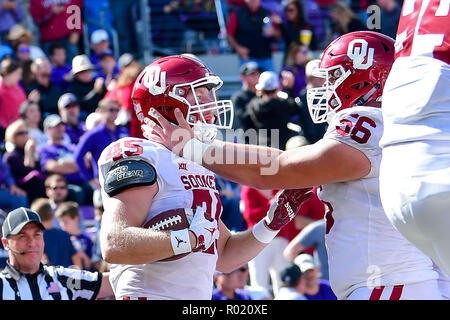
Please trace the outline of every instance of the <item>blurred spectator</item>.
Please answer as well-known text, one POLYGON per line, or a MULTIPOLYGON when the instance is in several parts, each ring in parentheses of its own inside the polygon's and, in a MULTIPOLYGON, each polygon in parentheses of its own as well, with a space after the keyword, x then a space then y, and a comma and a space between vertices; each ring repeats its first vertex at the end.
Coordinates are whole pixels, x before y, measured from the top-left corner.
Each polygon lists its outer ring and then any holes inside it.
POLYGON ((10 211, 15 209, 19 207, 27 207, 28 205, 27 195, 24 190, 17 186, 14 178, 7 164, 3 160, 3 156, 0 160, 0 208, 6 211, 10 211))
POLYGON ((44 119, 44 128, 49 138, 48 143, 39 148, 38 151, 40 158, 41 167, 48 175, 56 173, 63 175, 69 184, 75 184, 82 188, 82 196, 76 201, 82 205, 87 204, 88 206, 91 202, 92 196, 92 190, 88 184, 84 182, 83 178, 80 176, 74 157, 75 146, 71 144, 64 144, 65 127, 60 116, 55 114, 53 114, 44 119))
POLYGON ((303 275, 299 267, 295 263, 290 263, 283 268, 280 272, 280 277, 282 282, 281 287, 277 294, 275 294, 275 300, 308 300, 305 295, 305 280, 303 279, 303 275))
POLYGON ((135 25, 135 21, 132 14, 133 10, 137 10, 134 7, 138 5, 136 0, 109 0, 111 11, 113 18, 113 26, 117 32, 119 45, 119 54, 126 52, 137 53, 137 37, 134 26, 135 25))
POLYGON ((100 63, 100 58, 103 53, 108 50, 111 50, 110 45, 108 32, 102 29, 99 29, 94 31, 91 35, 90 40, 91 53, 89 57, 90 61, 95 67, 95 75, 101 71, 102 67, 100 63))
POLYGON ((26 62, 31 60, 31 52, 30 47, 27 43, 23 42, 19 42, 13 47, 14 51, 14 55, 15 61, 17 61, 21 66, 26 62))
POLYGON ((319 279, 318 270, 311 255, 306 253, 302 253, 295 258, 294 262, 300 269, 303 275, 305 282, 305 289, 304 293, 308 300, 337 300, 337 299, 332 290, 328 281, 324 279, 319 279))
POLYGON ((17 62, 15 62, 10 59, 5 59, 1 62, 0 77, 0 115, 1 113, 0 122, 0 141, 3 140, 5 130, 11 123, 20 117, 19 112, 20 106, 27 98, 23 89, 18 85, 22 77, 22 69, 17 62))
POLYGON ((48 56, 51 44, 55 42, 61 42, 66 46, 68 59, 69 61, 78 54, 83 22, 81 15, 81 10, 83 6, 83 0, 77 0, 53 1, 41 0, 31 0, 29 6, 29 10, 33 19, 39 30, 40 40, 41 45, 48 56), (78 12, 68 9, 71 6, 76 6, 79 10, 79 16, 72 16, 78 12))
MULTIPOLYGON (((3 245, 0 241, 0 272, 4 269, 6 265, 6 261, 8 260, 8 251, 4 249, 3 245)), ((0 238, 2 238, 3 237, 1 228, 7 216, 7 212, 3 211, 5 210, 0 209, 0 238)))
POLYGON ((69 138, 71 143, 75 145, 79 142, 80 137, 85 133, 86 129, 84 121, 80 121, 80 106, 76 96, 71 93, 65 93, 59 98, 58 102, 58 106, 59 114, 65 127, 65 131, 69 138))
POLYGON ((129 66, 139 64, 135 57, 130 53, 126 52, 127 53, 124 53, 119 57, 118 62, 119 72, 122 73, 125 68, 129 66))
POLYGON ((83 265, 85 257, 82 252, 78 251, 74 246, 70 238, 70 234, 63 230, 54 227, 53 223, 54 213, 51 207, 49 199, 43 198, 37 198, 31 205, 31 210, 36 212, 40 216, 42 223, 45 228, 44 233, 44 240, 45 246, 43 259, 43 263, 48 265, 52 264, 67 267, 74 265, 81 269, 83 265))
POLYGON ((305 66, 309 59, 309 52, 308 47, 304 45, 297 42, 292 42, 289 47, 287 51, 286 59, 281 71, 281 83, 283 91, 287 92, 291 97, 299 97, 302 91, 306 86, 305 66))
POLYGON ((86 119, 85 123, 86 125, 86 131, 90 131, 102 122, 102 116, 101 114, 97 112, 92 112, 94 113, 90 113, 86 119))
POLYGON ((91 262, 94 269, 104 272, 109 271, 109 264, 105 261, 104 261, 101 253, 100 240, 100 235, 101 223, 104 211, 103 203, 101 193, 101 191, 97 189, 98 190, 94 190, 93 196, 93 200, 95 219, 95 232, 93 248, 93 253, 91 262))
POLYGON ((334 38, 335 38, 344 34, 356 31, 362 31, 367 29, 365 25, 361 21, 358 15, 353 12, 346 3, 342 1, 338 1, 330 7, 330 16, 334 24, 333 28, 334 32, 334 38))
POLYGON ((32 100, 28 99, 22 103, 19 110, 20 116, 26 123, 28 130, 29 137, 35 140, 37 148, 44 144, 48 143, 48 136, 40 129, 40 125, 42 120, 40 109, 38 103, 32 100))
POLYGON ((67 54, 65 46, 61 43, 53 43, 50 47, 49 51, 49 55, 51 62, 51 75, 50 79, 54 85, 60 88, 64 92, 66 92, 68 88, 70 82, 68 78, 70 75, 71 69, 71 65, 67 61, 67 54))
POLYGON ((244 131, 252 127, 251 119, 250 121, 246 112, 246 106, 250 101, 256 94, 256 90, 255 86, 258 82, 259 76, 261 73, 256 62, 251 61, 246 63, 240 67, 240 78, 242 86, 241 89, 232 94, 231 99, 233 103, 234 109, 234 118, 233 125, 234 129, 243 129, 244 131))
POLYGON ((90 269, 91 267, 92 249, 93 245, 92 241, 89 236, 82 231, 79 226, 80 224, 80 212, 79 207, 77 203, 69 201, 70 202, 64 202, 59 205, 55 213, 61 227, 61 229, 65 231, 71 235, 71 239, 74 244, 75 249, 79 244, 80 250, 84 252, 88 259, 83 260, 83 269, 90 269))
POLYGON ((306 87, 301 92, 299 97, 300 99, 299 105, 300 109, 299 117, 302 129, 302 133, 311 145, 316 142, 322 138, 327 129, 328 125, 327 123, 322 123, 316 124, 312 121, 309 110, 307 104, 307 89, 317 87, 321 87, 325 79, 314 75, 314 71, 316 70, 320 63, 320 59, 315 59, 308 62, 305 67, 306 87))
POLYGON ((129 131, 125 128, 120 126, 116 126, 115 123, 120 107, 119 101, 105 98, 100 101, 96 111, 102 115, 102 122, 94 128, 86 133, 80 140, 75 149, 74 154, 74 158, 80 174, 83 179, 90 184, 92 188, 99 189, 100 187, 97 162, 104 148, 105 148, 111 143, 123 137, 129 136, 129 131), (92 155, 91 162, 91 170, 86 166, 85 157, 88 152, 92 155))
POLYGON ((241 66, 246 62, 251 61, 257 62, 259 67, 264 71, 274 69, 273 65, 272 56, 271 41, 279 38, 281 34, 276 24, 271 22, 271 12, 267 9, 261 7, 261 0, 245 0, 245 6, 237 9, 230 12, 227 24, 227 39, 229 44, 236 52, 239 57, 241 66))
POLYGON ((328 270, 328 256, 326 251, 325 242, 325 219, 320 220, 316 221, 309 224, 304 228, 301 231, 288 245, 285 249, 283 254, 288 261, 294 261, 295 257, 307 248, 313 247, 316 255, 317 252, 318 266, 320 269, 320 278, 327 280, 329 279, 328 270))
POLYGON ((3 160, 8 166, 18 186, 26 192, 28 199, 28 203, 32 203, 33 200, 39 197, 44 197, 45 195, 44 181, 45 177, 41 172, 39 162, 36 156, 36 141, 29 136, 26 122, 22 119, 18 119, 11 124, 7 129, 5 135, 5 140, 8 145, 7 150, 3 156, 3 160))
POLYGON ((223 209, 222 212, 221 219, 228 228, 232 231, 243 231, 247 229, 247 226, 242 216, 240 209, 240 186, 235 183, 217 175, 215 175, 216 185, 217 189, 219 192, 222 205, 223 209))
MULTIPOLYGON (((66 180, 63 175, 57 174, 51 174, 46 178, 44 183, 45 185, 46 195, 49 200, 51 206, 53 211, 56 212, 56 210, 60 204, 66 201, 70 201, 75 199, 74 194, 79 191, 81 192, 79 187, 71 188, 74 186, 68 184, 66 180)), ((58 228, 60 227, 55 218, 54 225, 58 228)))
POLYGON ((12 48, 3 41, 0 38, 0 63, 3 59, 8 58, 12 58, 13 54, 13 52, 12 48))
MULTIPOLYGON (((289 241, 283 236, 282 230, 257 256, 248 263, 249 268, 250 282, 251 286, 259 286, 274 293, 277 292, 280 286, 280 280, 279 273, 283 267, 287 264, 287 260, 283 257, 282 253, 289 241)), ((266 215, 270 205, 270 201, 277 190, 259 190, 243 185, 241 188, 241 200, 243 204, 243 216, 247 224, 248 228, 252 227, 266 215)), ((283 229, 287 227, 286 225, 283 229)))
POLYGON ((58 113, 58 109, 57 104, 59 98, 63 93, 61 89, 53 84, 50 78, 52 71, 50 61, 46 58, 37 58, 31 65, 31 72, 33 73, 35 81, 27 88, 27 93, 30 94, 30 92, 35 91, 39 92, 39 104, 41 112, 44 118, 49 114, 58 113))
POLYGON ((74 78, 69 86, 68 91, 74 94, 77 98, 81 107, 81 119, 86 119, 87 115, 95 111, 99 101, 103 98, 106 93, 106 87, 103 78, 99 77, 94 80, 93 71, 95 67, 86 55, 78 55, 72 61, 72 74, 74 78))
POLYGON ((380 25, 381 27, 380 32, 394 39, 396 38, 396 34, 399 20, 401 12, 401 4, 396 0, 376 0, 376 4, 380 7, 381 11, 381 19, 380 25))
POLYGON ((136 137, 143 138, 140 121, 137 118, 131 97, 135 81, 143 69, 143 66, 137 63, 131 63, 123 68, 117 80, 111 83, 105 96, 105 98, 116 100, 120 102, 121 108, 116 123, 123 125, 128 125, 131 136, 136 137))
POLYGON ((289 0, 286 5, 284 9, 285 15, 285 19, 280 25, 282 38, 284 42, 285 53, 283 61, 286 63, 286 57, 289 51, 288 50, 292 43, 301 43, 312 50, 316 50, 317 46, 314 32, 313 28, 306 19, 306 15, 304 11, 302 2, 299 0, 289 0))
POLYGON ((104 78, 105 86, 108 87, 112 80, 117 78, 119 72, 117 63, 113 53, 111 49, 106 49, 100 54, 99 59, 100 68, 97 74, 97 78, 98 77, 104 78))
MULTIPOLYGON (((218 39, 219 27, 215 5, 215 0, 183 0, 181 2, 184 19, 184 23, 188 31, 193 31, 197 39, 201 41, 191 49, 187 48, 187 52, 202 53, 218 53, 219 47, 218 39)), ((188 38, 192 38, 187 32, 188 38)))
MULTIPOLYGON (((311 26, 313 31, 313 38, 310 45, 312 50, 323 50, 327 46, 329 42, 330 26, 331 21, 330 20, 328 10, 326 6, 324 7, 319 6, 318 1, 314 0, 302 0, 303 8, 305 12, 306 19, 311 26)), ((331 0, 334 2, 337 0, 331 0)))
MULTIPOLYGON (((177 0, 173 0, 169 1, 165 0, 149 0, 149 4, 151 8, 151 15, 150 19, 152 30, 152 39, 158 47, 160 47, 162 51, 170 49, 176 53, 182 51, 192 51, 188 48, 193 45, 186 42, 186 48, 182 49, 182 44, 186 33, 185 30, 186 28, 182 19, 181 18, 181 1, 177 0)), ((158 48, 154 49, 158 52, 158 48)))
POLYGON ((249 101, 246 107, 246 111, 249 116, 253 126, 257 131, 257 144, 279 148, 284 150, 287 140, 295 134, 286 126, 291 117, 297 115, 299 111, 297 104, 286 94, 280 91, 280 84, 278 75, 271 71, 264 71, 259 77, 258 83, 255 86, 258 91, 257 95, 249 101))
POLYGON ((216 287, 213 291, 212 296, 212 300, 251 300, 250 295, 246 292, 242 290, 236 290, 242 287, 242 282, 241 278, 245 277, 246 279, 248 276, 248 267, 245 265, 240 267, 229 273, 224 273, 216 271, 214 275, 214 280, 216 287))
POLYGON ((16 47, 19 43, 23 43, 29 46, 30 52, 30 60, 34 60, 41 57, 46 57, 46 55, 42 49, 38 46, 33 44, 33 37, 32 33, 20 24, 15 24, 9 31, 7 36, 7 40, 12 49, 13 48, 16 47))
POLYGON ((5 40, 6 36, 9 31, 15 24, 19 24, 23 19, 24 17, 21 5, 17 0, 0 0, 0 36, 1 40, 5 40))
POLYGON ((89 37, 96 30, 100 29, 107 30, 110 35, 112 34, 113 30, 113 18, 111 10, 110 1, 108 0, 95 0, 91 1, 83 1, 83 15, 85 26, 84 30, 89 37))

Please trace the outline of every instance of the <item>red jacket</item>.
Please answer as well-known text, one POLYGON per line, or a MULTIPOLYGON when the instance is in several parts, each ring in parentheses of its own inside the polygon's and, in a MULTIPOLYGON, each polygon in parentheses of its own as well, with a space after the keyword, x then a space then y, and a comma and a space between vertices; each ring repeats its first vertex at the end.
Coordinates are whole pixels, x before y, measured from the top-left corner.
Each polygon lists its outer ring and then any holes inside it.
POLYGON ((30 3, 29 10, 34 22, 38 26, 40 33, 40 42, 46 42, 58 40, 65 38, 73 32, 82 33, 82 26, 83 26, 81 14, 82 14, 83 0, 31 0, 30 3), (64 5, 64 9, 60 13, 55 15, 52 11, 51 7, 58 4, 64 5))
POLYGON ((0 78, 0 127, 7 128, 12 122, 20 118, 19 111, 21 103, 27 99, 26 95, 23 89, 19 85, 13 86, 5 86, 2 80, 0 78))

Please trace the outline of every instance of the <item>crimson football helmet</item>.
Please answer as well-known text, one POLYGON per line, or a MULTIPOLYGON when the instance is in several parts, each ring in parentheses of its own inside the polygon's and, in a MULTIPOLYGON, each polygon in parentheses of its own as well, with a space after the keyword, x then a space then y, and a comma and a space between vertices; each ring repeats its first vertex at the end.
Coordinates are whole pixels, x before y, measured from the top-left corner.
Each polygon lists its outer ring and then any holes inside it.
POLYGON ((209 70, 201 61, 194 56, 186 55, 175 55, 157 59, 145 68, 138 77, 135 82, 132 95, 132 99, 138 119, 143 123, 144 116, 154 120, 148 113, 151 107, 161 112, 162 116, 173 123, 177 123, 174 113, 175 109, 179 108, 188 123, 192 126, 194 130, 201 128, 202 134, 209 139, 214 139, 217 129, 231 129, 233 119, 233 106, 231 100, 217 100, 217 90, 222 86, 223 81, 209 70), (201 87, 208 88, 210 102, 202 103, 198 99, 196 92, 201 87), (187 100, 188 92, 192 92, 195 102, 192 104, 187 100))
POLYGON ((307 89, 307 102, 312 120, 316 123, 326 122, 332 119, 335 114, 341 110, 355 106, 361 105, 374 100, 380 102, 385 82, 394 61, 394 39, 380 33, 369 31, 359 31, 343 35, 331 42, 324 51, 318 68, 313 72, 313 76, 324 78, 324 83, 322 87, 307 89))

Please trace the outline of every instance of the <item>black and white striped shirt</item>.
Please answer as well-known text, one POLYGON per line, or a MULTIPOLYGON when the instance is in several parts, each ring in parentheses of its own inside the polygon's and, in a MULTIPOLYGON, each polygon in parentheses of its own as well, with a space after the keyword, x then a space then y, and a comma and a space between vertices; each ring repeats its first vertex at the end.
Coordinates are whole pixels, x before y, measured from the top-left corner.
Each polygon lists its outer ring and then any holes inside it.
POLYGON ((51 266, 45 266, 41 264, 39 271, 34 274, 23 274, 7 262, 6 268, 0 274, 0 300, 94 300, 99 292, 102 280, 102 275, 98 272, 89 272, 82 270, 51 266))

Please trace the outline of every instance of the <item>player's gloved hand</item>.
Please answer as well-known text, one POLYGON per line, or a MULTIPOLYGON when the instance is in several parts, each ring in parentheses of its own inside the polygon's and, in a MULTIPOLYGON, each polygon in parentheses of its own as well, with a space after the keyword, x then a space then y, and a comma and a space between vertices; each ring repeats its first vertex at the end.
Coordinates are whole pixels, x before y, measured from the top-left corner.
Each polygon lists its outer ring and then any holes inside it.
POLYGON ((267 227, 273 230, 279 230, 288 223, 296 216, 299 211, 302 204, 308 200, 313 194, 312 188, 304 188, 302 189, 283 190, 281 193, 279 193, 275 201, 273 201, 264 219, 267 227))
POLYGON ((252 232, 255 238, 259 241, 266 244, 270 242, 277 234, 281 228, 291 221, 298 213, 302 204, 308 200, 313 194, 312 188, 302 188, 304 189, 283 190, 272 203, 265 218, 260 221, 252 228, 252 232))
POLYGON ((209 216, 204 207, 197 207, 196 211, 190 225, 189 230, 195 235, 196 239, 196 245, 192 252, 207 250, 213 243, 214 245, 215 240, 219 238, 219 233, 217 220, 214 219, 209 216))

